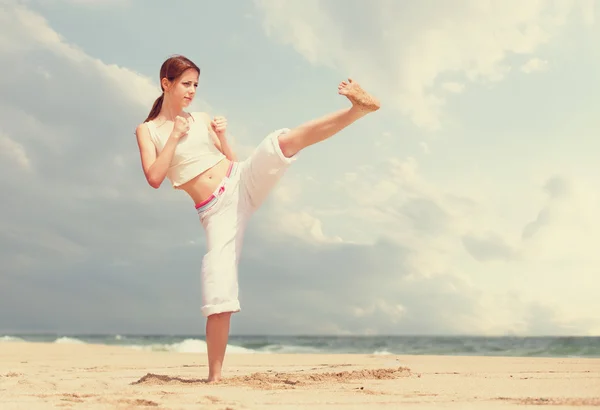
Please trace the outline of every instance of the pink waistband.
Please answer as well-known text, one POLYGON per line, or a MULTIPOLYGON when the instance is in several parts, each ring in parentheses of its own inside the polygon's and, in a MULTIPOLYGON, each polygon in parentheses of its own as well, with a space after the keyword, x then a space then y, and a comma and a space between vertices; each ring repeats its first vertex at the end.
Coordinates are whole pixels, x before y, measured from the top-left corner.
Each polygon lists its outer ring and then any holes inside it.
MULTIPOLYGON (((224 191, 224 187, 223 182, 225 181, 222 181, 214 192, 207 198, 200 203, 195 205, 195 208, 198 209, 208 204, 224 191)), ((230 164, 225 177, 224 179, 230 177, 234 164, 233 160, 230 164)))

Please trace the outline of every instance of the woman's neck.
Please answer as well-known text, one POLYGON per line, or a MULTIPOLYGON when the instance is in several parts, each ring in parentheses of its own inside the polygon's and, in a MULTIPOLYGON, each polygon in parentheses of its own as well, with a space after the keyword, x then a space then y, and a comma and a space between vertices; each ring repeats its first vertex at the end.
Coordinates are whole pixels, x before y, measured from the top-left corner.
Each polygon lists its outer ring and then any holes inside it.
POLYGON ((176 117, 182 114, 182 107, 171 103, 168 99, 165 98, 160 112, 160 116, 164 118, 167 121, 174 121, 176 117))

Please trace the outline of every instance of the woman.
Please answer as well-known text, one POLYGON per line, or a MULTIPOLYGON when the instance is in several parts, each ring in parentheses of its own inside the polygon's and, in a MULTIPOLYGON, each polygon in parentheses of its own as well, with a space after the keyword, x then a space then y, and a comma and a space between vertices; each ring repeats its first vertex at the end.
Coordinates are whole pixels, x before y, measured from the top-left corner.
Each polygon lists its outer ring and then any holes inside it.
POLYGON ((174 187, 185 191, 194 202, 207 237, 207 251, 202 261, 202 314, 207 317, 206 336, 209 369, 208 382, 219 382, 229 333, 231 314, 239 311, 237 271, 244 231, 249 217, 260 205, 302 149, 332 136, 369 113, 380 109, 379 101, 367 93, 354 80, 342 81, 338 87, 338 93, 348 98, 352 104, 347 108, 303 124, 293 129, 279 129, 266 136, 249 157, 243 161, 238 161, 229 144, 226 135, 227 120, 222 117, 210 118, 208 114, 200 112, 189 113, 184 111, 194 99, 201 70, 185 56, 173 56, 163 63, 160 72, 160 82, 163 93, 155 102, 146 120, 136 128, 136 133, 143 170, 148 183, 154 188, 158 188, 166 177, 174 187))

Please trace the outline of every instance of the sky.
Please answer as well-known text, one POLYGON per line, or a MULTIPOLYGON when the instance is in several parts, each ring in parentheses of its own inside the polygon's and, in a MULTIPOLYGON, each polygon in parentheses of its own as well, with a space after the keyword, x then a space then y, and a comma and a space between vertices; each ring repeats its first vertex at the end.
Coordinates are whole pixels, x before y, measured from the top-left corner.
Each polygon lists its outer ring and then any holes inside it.
POLYGON ((592 0, 468 1, 333 0, 216 2, 185 0, 174 2, 139 0, 0 0, 0 198, 0 332, 202 334, 200 266, 206 242, 192 201, 166 182, 156 191, 144 179, 134 133, 159 93, 159 65, 172 54, 185 54, 201 67, 200 85, 192 109, 227 116, 231 143, 241 160, 272 130, 294 126, 349 105, 337 92, 337 83, 351 76, 381 100, 382 108, 326 141, 304 150, 248 226, 239 274, 242 311, 232 318, 232 334, 435 335, 600 335, 600 255, 596 249, 600 239, 600 138, 598 2, 592 0))

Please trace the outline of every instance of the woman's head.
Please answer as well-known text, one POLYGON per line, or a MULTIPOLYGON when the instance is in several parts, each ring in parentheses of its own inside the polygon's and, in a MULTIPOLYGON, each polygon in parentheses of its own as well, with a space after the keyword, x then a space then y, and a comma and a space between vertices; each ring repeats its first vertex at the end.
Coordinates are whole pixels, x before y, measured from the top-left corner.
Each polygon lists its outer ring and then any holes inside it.
POLYGON ((156 118, 160 113, 164 99, 168 98, 175 104, 181 104, 182 107, 189 105, 193 100, 198 83, 198 79, 200 72, 200 68, 189 59, 181 55, 175 55, 164 61, 160 70, 160 82, 163 93, 156 100, 145 122, 156 118))

